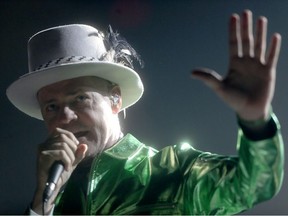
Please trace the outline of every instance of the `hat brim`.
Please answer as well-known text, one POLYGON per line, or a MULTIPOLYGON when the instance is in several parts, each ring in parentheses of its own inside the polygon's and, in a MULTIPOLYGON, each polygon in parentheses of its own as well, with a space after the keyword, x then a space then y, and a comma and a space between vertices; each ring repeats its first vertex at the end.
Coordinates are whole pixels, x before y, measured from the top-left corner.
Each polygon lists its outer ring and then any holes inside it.
POLYGON ((9 86, 6 93, 10 101, 20 110, 30 116, 38 119, 43 120, 40 108, 37 99, 37 93, 42 87, 61 81, 74 78, 86 76, 94 76, 111 81, 112 82, 118 84, 121 90, 122 104, 121 110, 127 108, 137 102, 142 96, 144 89, 142 82, 138 74, 133 70, 125 66, 109 62, 80 62, 82 63, 65 64, 40 70, 32 73, 29 73, 21 77, 9 86))

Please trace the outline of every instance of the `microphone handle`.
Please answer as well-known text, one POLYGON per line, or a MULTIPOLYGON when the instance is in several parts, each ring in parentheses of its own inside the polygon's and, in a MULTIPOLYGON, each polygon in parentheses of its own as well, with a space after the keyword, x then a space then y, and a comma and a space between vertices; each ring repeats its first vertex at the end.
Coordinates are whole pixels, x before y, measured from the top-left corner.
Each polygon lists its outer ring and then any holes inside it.
POLYGON ((49 200, 53 193, 56 187, 56 185, 64 169, 64 165, 62 161, 55 161, 51 167, 49 171, 49 173, 47 181, 44 192, 43 193, 43 202, 45 202, 45 203, 49 200))

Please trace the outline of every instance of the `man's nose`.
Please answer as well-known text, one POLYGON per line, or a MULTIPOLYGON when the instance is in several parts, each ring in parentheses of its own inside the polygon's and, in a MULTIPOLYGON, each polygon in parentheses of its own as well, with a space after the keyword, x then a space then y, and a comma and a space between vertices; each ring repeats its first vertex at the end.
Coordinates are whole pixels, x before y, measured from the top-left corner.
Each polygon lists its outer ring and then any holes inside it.
POLYGON ((74 110, 73 110, 68 106, 64 106, 60 111, 58 114, 58 123, 63 124, 67 124, 74 120, 76 120, 78 117, 74 110))

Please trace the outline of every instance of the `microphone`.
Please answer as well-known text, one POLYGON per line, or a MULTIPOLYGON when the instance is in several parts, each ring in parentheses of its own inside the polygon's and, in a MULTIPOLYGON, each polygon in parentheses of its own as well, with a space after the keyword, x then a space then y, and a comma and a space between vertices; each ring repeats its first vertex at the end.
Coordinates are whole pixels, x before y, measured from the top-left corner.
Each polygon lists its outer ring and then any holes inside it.
POLYGON ((43 193, 43 202, 45 202, 45 203, 49 200, 53 193, 56 187, 56 185, 64 169, 64 165, 62 161, 55 161, 51 167, 49 171, 49 173, 45 188, 44 192, 43 193))

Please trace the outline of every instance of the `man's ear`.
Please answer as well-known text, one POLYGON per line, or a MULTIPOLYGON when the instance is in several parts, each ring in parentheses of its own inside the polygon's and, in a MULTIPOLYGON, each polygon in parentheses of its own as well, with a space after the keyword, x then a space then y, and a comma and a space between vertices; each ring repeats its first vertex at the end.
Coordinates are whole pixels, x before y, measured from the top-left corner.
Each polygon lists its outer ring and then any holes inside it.
POLYGON ((116 114, 120 112, 122 106, 122 102, 121 91, 119 86, 114 86, 111 90, 111 97, 110 95, 111 106, 113 113, 116 114))

